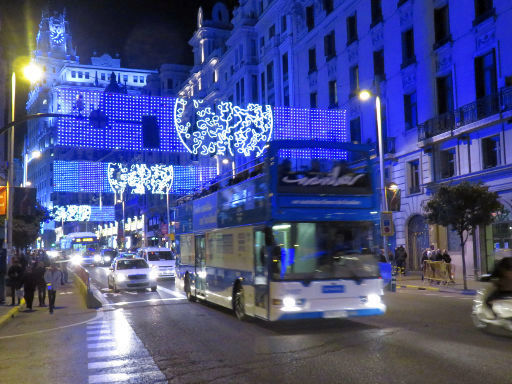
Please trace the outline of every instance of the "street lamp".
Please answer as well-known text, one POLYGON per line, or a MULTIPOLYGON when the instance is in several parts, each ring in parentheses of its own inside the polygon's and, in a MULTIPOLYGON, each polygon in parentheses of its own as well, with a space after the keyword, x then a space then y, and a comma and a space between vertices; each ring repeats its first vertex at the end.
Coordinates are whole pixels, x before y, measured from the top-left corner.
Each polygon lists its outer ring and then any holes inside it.
MULTIPOLYGON (((14 169, 13 162, 14 164, 14 124, 9 128, 8 135, 8 139, 9 143, 8 148, 8 177, 7 186, 8 196, 7 200, 6 231, 6 246, 8 257, 12 256, 12 240, 13 218, 13 195, 14 169)), ((42 76, 42 70, 35 63, 31 63, 22 69, 23 73, 26 79, 33 84, 39 81, 42 76)), ((15 123, 15 108, 16 86, 16 74, 13 70, 11 78, 11 122, 15 123)))
POLYGON ((24 157, 23 178, 23 187, 26 187, 31 185, 31 183, 27 180, 28 168, 28 164, 31 160, 40 158, 42 153, 38 150, 34 150, 31 154, 25 153, 24 157))
MULTIPOLYGON (((380 98, 378 94, 373 94, 368 90, 362 90, 359 94, 359 99, 363 101, 368 101, 373 95, 375 98, 375 105, 377 122, 378 140, 379 159, 380 175, 381 203, 381 217, 385 211, 387 215, 388 209, 386 190, 384 180, 384 162, 383 139, 381 116, 381 103, 380 98)), ((388 235, 381 229, 381 233, 383 237, 384 241, 384 254, 387 259, 388 251, 388 235)), ((381 228, 382 226, 382 219, 381 221, 381 228)))

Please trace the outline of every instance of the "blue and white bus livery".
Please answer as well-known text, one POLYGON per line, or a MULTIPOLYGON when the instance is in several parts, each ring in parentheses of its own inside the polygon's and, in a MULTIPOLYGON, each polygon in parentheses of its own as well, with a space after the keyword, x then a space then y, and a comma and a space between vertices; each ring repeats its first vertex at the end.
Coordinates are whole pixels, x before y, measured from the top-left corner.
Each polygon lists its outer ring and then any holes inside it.
POLYGON ((232 309, 239 319, 250 316, 272 321, 305 318, 339 318, 385 314, 386 306, 382 301, 383 285, 374 251, 378 238, 378 197, 368 146, 343 143, 286 140, 270 142, 262 161, 210 186, 195 197, 184 198, 176 208, 178 258, 176 264, 177 284, 191 300, 198 298, 232 309))

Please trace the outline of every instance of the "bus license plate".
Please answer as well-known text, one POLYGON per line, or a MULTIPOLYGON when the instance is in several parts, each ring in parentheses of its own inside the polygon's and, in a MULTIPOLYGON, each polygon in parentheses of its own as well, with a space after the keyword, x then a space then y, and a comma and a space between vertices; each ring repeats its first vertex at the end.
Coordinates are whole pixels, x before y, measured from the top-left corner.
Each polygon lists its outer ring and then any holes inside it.
POLYGON ((322 293, 343 293, 345 292, 345 288, 344 285, 325 285, 323 286, 322 287, 322 293))
POLYGON ((343 310, 335 310, 331 311, 325 311, 323 317, 326 318, 344 318, 348 317, 347 311, 343 310))

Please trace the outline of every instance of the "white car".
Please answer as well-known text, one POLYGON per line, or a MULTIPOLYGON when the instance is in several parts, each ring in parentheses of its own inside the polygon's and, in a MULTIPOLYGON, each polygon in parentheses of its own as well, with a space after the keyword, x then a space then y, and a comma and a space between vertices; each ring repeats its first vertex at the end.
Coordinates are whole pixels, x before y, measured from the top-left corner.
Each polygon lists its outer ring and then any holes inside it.
POLYGON ((158 278, 175 278, 175 262, 176 256, 174 251, 168 248, 156 247, 146 247, 138 249, 137 256, 146 260, 151 267, 158 271, 158 278))
POLYGON ((108 287, 116 292, 120 290, 135 290, 149 288, 154 292, 157 290, 156 278, 158 277, 158 271, 150 267, 144 259, 140 258, 123 258, 119 259, 116 259, 110 268, 110 272, 108 276, 108 287))

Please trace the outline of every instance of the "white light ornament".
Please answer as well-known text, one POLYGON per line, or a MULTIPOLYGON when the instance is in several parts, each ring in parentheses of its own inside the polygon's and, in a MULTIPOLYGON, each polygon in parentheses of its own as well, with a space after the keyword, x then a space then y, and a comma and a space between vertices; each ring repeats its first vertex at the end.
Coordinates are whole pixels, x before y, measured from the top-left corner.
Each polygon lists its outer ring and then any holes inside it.
POLYGON ((208 155, 226 155, 226 151, 231 155, 260 156, 264 150, 273 133, 273 113, 270 105, 248 104, 246 108, 239 107, 230 102, 221 102, 215 106, 203 105, 203 100, 192 100, 191 104, 186 99, 177 98, 174 109, 174 122, 176 130, 181 141, 188 151, 193 154, 208 155))
POLYGON ((171 189, 174 177, 174 169, 172 165, 167 166, 159 164, 152 165, 140 164, 134 164, 129 167, 120 163, 108 163, 108 181, 114 193, 123 194, 127 187, 131 187, 131 193, 136 194, 143 194, 147 193, 156 194, 167 194, 171 189))
POLYGON ((54 206, 51 215, 55 221, 61 221, 67 222, 69 221, 74 222, 89 221, 91 217, 91 205, 68 205, 66 206, 54 206))

